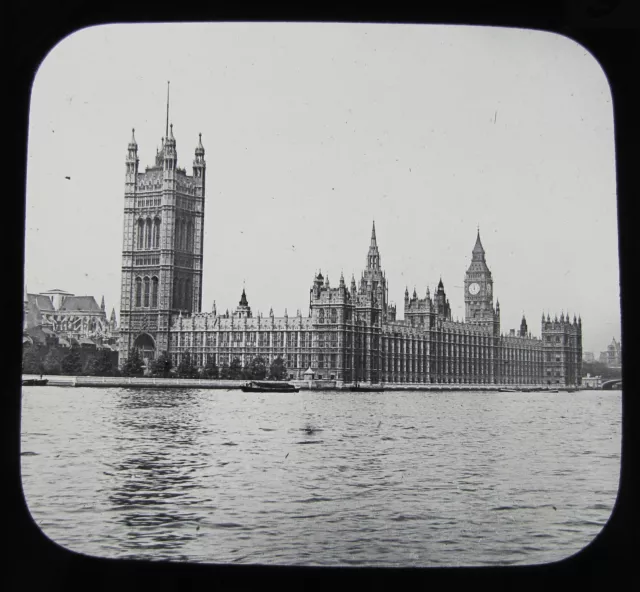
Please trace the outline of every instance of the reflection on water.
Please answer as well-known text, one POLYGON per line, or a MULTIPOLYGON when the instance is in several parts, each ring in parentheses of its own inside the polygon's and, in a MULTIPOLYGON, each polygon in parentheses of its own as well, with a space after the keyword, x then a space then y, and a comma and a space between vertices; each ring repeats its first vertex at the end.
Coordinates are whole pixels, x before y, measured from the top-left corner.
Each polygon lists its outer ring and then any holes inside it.
POLYGON ((329 565, 505 565, 555 561, 580 550, 599 532, 611 513, 618 486, 621 406, 620 392, 544 393, 352 393, 247 394, 236 391, 182 391, 38 387, 24 389, 22 466, 24 490, 31 513, 47 535, 73 550, 100 556, 230 563, 329 565))
POLYGON ((117 395, 110 419, 112 426, 105 428, 119 434, 122 444, 114 449, 113 463, 105 474, 110 477, 108 498, 114 519, 126 527, 126 537, 122 542, 122 548, 136 551, 162 550, 162 557, 180 557, 179 550, 185 543, 194 539, 201 517, 189 507, 199 504, 199 496, 192 491, 200 489, 196 475, 205 465, 202 455, 198 453, 198 397, 189 391, 178 391, 167 397, 167 393, 156 390, 140 391, 123 389, 117 395))

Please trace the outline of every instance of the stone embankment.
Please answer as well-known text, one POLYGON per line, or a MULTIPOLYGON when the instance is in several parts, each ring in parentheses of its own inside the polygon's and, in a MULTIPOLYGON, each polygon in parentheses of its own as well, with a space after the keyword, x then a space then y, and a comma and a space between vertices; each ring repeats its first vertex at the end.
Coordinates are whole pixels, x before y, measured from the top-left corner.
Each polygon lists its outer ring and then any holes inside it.
MULTIPOLYGON (((125 388, 176 388, 238 390, 247 380, 222 380, 134 377, 109 377, 45 375, 42 377, 48 380, 48 386, 72 387, 125 388)), ((380 390, 391 391, 483 391, 491 392, 502 391, 510 391, 529 392, 555 390, 565 391, 576 389, 564 387, 521 385, 490 385, 482 384, 478 385, 464 384, 394 384, 384 384, 380 390)), ((302 390, 349 390, 352 385, 329 380, 321 380, 306 381, 290 380, 289 383, 302 390)), ((35 375, 23 375, 23 380, 41 377, 35 375)), ((362 384, 363 388, 371 385, 362 384)))

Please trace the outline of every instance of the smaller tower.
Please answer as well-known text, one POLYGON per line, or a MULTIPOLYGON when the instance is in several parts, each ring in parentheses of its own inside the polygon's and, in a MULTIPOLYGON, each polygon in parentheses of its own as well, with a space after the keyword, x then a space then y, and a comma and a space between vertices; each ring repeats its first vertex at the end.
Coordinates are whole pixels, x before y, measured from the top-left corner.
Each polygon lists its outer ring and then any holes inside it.
POLYGON ((519 334, 522 337, 526 337, 528 333, 528 329, 526 321, 524 314, 523 315, 521 322, 519 334))
POLYGON ((126 166, 125 187, 125 195, 134 195, 137 187, 137 180, 139 164, 138 153, 138 146, 135 137, 135 129, 132 129, 132 136, 128 145, 127 154, 125 161, 126 166))
POLYGON ((238 306, 234 315, 237 318, 252 318, 252 313, 246 295, 244 287, 243 289, 241 298, 238 306))

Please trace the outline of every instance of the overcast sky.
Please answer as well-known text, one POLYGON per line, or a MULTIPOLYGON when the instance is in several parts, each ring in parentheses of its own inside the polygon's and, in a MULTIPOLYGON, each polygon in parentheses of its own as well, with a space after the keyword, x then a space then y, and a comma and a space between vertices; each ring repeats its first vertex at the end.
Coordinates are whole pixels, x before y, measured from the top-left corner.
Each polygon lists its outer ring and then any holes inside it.
POLYGON ((171 116, 180 166, 191 170, 199 132, 206 150, 207 178, 205 221, 203 310, 236 308, 244 283, 253 313, 308 311, 309 287, 318 268, 336 285, 343 270, 347 282, 364 268, 373 218, 392 299, 401 317, 405 285, 422 295, 442 277, 454 316, 464 317, 463 281, 479 225, 502 314, 503 331, 518 327, 524 311, 533 333, 539 336, 541 311, 580 313, 583 319, 583 350, 599 352, 620 335, 619 286, 612 103, 606 76, 594 58, 575 42, 550 33, 494 28, 378 25, 292 24, 219 24, 211 25, 118 25, 85 29, 61 41, 45 59, 35 78, 32 95, 27 190, 26 280, 29 293, 58 288, 80 295, 92 295, 119 311, 125 157, 132 127, 136 129, 141 171, 152 164, 165 129, 167 79, 171 81, 171 116))

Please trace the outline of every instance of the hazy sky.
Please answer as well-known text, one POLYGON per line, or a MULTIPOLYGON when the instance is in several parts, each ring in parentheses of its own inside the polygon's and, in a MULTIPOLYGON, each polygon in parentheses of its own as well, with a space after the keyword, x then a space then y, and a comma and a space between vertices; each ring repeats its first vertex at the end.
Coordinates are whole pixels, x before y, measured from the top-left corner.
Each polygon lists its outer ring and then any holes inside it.
POLYGON ((607 79, 595 59, 577 43, 553 34, 513 29, 427 26, 305 24, 107 25, 77 32, 50 51, 36 75, 32 93, 27 190, 26 281, 30 293, 58 288, 80 295, 104 296, 108 309, 119 308, 125 157, 133 126, 136 130, 141 170, 152 164, 165 129, 167 79, 171 81, 171 114, 180 165, 190 173, 199 131, 206 151, 207 179, 205 222, 203 310, 236 308, 244 282, 253 313, 308 311, 309 287, 318 268, 336 285, 343 270, 346 282, 363 270, 374 218, 381 258, 401 318, 405 285, 422 295, 442 277, 454 316, 464 317, 463 278, 470 261, 478 224, 501 307, 503 331, 518 327, 523 311, 535 336, 540 334, 540 312, 582 314, 584 350, 599 352, 620 332, 619 286, 612 103, 607 79))

